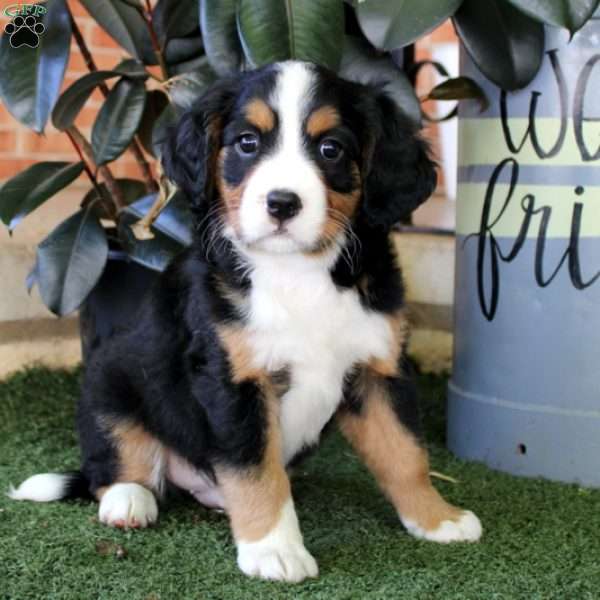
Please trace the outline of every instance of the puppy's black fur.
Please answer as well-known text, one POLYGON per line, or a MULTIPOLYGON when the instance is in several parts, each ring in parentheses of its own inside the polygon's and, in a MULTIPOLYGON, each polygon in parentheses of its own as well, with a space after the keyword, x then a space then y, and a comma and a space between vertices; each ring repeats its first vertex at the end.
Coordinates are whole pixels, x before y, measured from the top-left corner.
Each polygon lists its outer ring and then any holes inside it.
MULTIPOLYGON (((260 389, 252 382, 233 384, 227 357, 215 333, 215 325, 243 319, 219 289, 220 280, 244 294, 251 283, 235 266, 236 256, 229 241, 207 247, 205 232, 217 217, 209 208, 217 201, 216 156, 227 124, 249 97, 266 97, 273 87, 274 75, 269 68, 219 82, 183 117, 164 145, 162 158, 165 172, 187 195, 196 215, 194 244, 167 268, 145 301, 139 315, 129 331, 117 335, 91 353, 86 371, 78 419, 83 461, 82 470, 92 492, 115 481, 118 467, 110 438, 98 424, 103 420, 133 420, 199 469, 212 474, 214 464, 222 462, 242 467, 259 461, 264 446, 265 414, 260 389)), ((432 193, 437 177, 425 143, 418 137, 415 127, 382 90, 340 80, 326 71, 321 71, 322 81, 315 97, 338 106, 347 126, 355 134, 362 153, 357 158, 361 172, 365 174, 361 203, 352 225, 358 239, 348 241, 355 258, 350 265, 340 257, 330 275, 338 286, 351 288, 361 279, 369 283, 360 296, 365 307, 390 315, 404 304, 402 281, 387 235, 392 225, 413 210, 432 193)), ((397 408, 402 421, 414 429, 418 428, 412 388, 401 392, 397 408)), ((347 406, 360 411, 360 400, 348 394, 347 406)), ((230 171, 239 172, 240 164, 229 164, 230 171)))
MULTIPOLYGON (((266 418, 263 391, 254 381, 233 382, 230 360, 217 335, 217 327, 223 323, 244 325, 244 318, 229 295, 223 293, 223 286, 244 297, 252 284, 229 240, 222 238, 217 245, 208 243, 207 235, 221 216, 213 209, 220 202, 217 177, 219 151, 227 142, 228 126, 243 118, 243 108, 250 98, 268 98, 275 81, 275 71, 269 67, 218 82, 183 116, 164 144, 162 159, 166 175, 187 195, 194 212, 194 243, 167 268, 148 295, 129 330, 118 333, 91 351, 87 365, 77 419, 82 455, 81 473, 72 479, 69 496, 96 491, 118 480, 120 466, 111 428, 114 423, 133 422, 188 461, 190 465, 213 476, 215 465, 224 464, 241 468, 260 462, 266 442, 266 418)), ((394 223, 414 209, 433 192, 437 176, 426 146, 413 125, 383 90, 345 81, 324 69, 316 68, 318 75, 313 101, 334 105, 341 115, 345 135, 352 138, 347 145, 348 158, 355 162, 361 175, 361 198, 351 223, 355 236, 345 242, 354 259, 350 263, 340 256, 330 273, 339 288, 358 288, 362 304, 373 311, 391 316, 404 305, 402 282, 388 234, 394 223)), ((418 430, 413 388, 402 381, 407 369, 401 356, 399 375, 388 380, 397 415, 409 429, 418 430)), ((230 157, 224 163, 222 177, 229 184, 240 183, 248 166, 238 157, 230 157)), ((353 186, 347 172, 333 167, 323 173, 329 187, 345 192, 353 186)), ((360 414, 362 398, 353 392, 350 378, 341 407, 360 414)))

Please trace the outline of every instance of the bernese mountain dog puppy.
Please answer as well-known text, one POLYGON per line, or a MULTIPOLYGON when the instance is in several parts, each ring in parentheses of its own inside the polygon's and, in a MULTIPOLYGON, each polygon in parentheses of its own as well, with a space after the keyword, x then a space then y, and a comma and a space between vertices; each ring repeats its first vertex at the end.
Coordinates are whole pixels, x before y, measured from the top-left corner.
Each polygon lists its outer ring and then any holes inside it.
POLYGON ((419 429, 415 391, 406 359, 407 328, 401 277, 390 235, 391 226, 423 202, 433 192, 437 176, 426 145, 412 124, 382 89, 351 82, 312 64, 290 60, 217 82, 181 119, 164 144, 162 159, 165 173, 189 198, 195 217, 195 242, 164 271, 128 330, 116 333, 93 349, 86 366, 77 420, 82 456, 82 469, 78 473, 34 475, 11 493, 13 499, 45 501, 91 495, 99 501, 99 521, 120 528, 147 527, 158 519, 158 501, 169 484, 187 491, 204 505, 225 508, 230 520, 240 569, 248 575, 294 582, 318 575, 317 563, 305 547, 295 510, 287 468, 316 443, 325 427, 334 421, 376 478, 410 534, 436 542, 475 541, 482 535, 477 516, 448 504, 430 483, 427 453, 419 429))

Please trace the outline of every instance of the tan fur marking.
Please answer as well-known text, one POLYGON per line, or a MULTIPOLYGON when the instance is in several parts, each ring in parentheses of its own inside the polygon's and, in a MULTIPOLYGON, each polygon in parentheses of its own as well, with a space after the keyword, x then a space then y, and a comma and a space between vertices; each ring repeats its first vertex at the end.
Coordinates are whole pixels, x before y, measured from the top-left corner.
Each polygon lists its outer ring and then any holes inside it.
POLYGON ((332 190, 328 190, 327 196, 328 212, 328 219, 325 227, 326 231, 330 227, 334 227, 336 231, 342 228, 354 215, 360 196, 360 190, 356 189, 348 193, 342 193, 332 190))
POLYGON ((447 503, 432 485, 429 476, 429 466, 427 452, 417 441, 413 435, 400 424, 392 408, 384 390, 372 377, 361 382, 366 396, 362 414, 358 415, 348 412, 340 413, 338 419, 341 431, 361 456, 382 489, 403 519, 412 521, 428 532, 434 530, 445 520, 457 520, 462 513, 459 509, 447 503))
POLYGON ((211 198, 214 190, 215 180, 220 178, 214 176, 217 172, 219 157, 220 159, 219 149, 220 145, 219 140, 223 125, 223 120, 221 116, 217 115, 210 118, 206 126, 207 136, 209 136, 212 141, 209 146, 211 150, 208 160, 206 184, 204 192, 208 198, 211 198))
POLYGON ((386 358, 371 358, 367 364, 368 368, 374 373, 381 376, 386 377, 396 376, 398 373, 398 365, 399 359, 407 338, 408 330, 408 323, 404 311, 400 310, 395 314, 387 317, 388 322, 392 332, 393 339, 391 352, 386 358))
POLYGON ((257 468, 245 471, 236 471, 228 469, 217 469, 217 477, 222 489, 231 523, 232 530, 236 541, 252 542, 262 539, 276 526, 281 516, 282 508, 291 495, 290 484, 282 462, 280 430, 278 423, 278 403, 273 394, 268 390, 267 410, 268 418, 267 443, 263 460, 257 468))
POLYGON ((97 489, 94 495, 97 501, 99 502, 108 490, 110 486, 102 486, 97 489))
POLYGON ((337 110, 332 106, 327 105, 319 108, 312 112, 307 121, 306 130, 311 137, 317 137, 323 133, 337 126, 341 123, 341 119, 337 110))
MULTIPOLYGON (((348 227, 359 203, 361 193, 360 186, 360 177, 357 165, 353 163, 352 170, 355 181, 355 189, 347 193, 341 193, 328 188, 327 193, 327 216, 321 237, 321 242, 317 250, 312 254, 318 254, 328 249, 333 241, 344 228, 348 227)), ((322 182, 326 185, 325 181, 322 182)))
POLYGON ((253 125, 263 133, 271 131, 275 126, 275 116, 273 111, 262 99, 255 98, 246 105, 245 112, 246 119, 253 125))
POLYGON ((238 383, 247 380, 256 380, 263 383, 267 377, 266 372, 262 369, 255 367, 253 363, 253 353, 247 338, 247 334, 241 326, 218 326, 217 332, 224 348, 228 355, 231 369, 233 382, 238 383))
POLYGON ((235 309, 240 317, 244 314, 248 304, 248 299, 239 291, 229 286, 220 276, 216 276, 216 284, 220 294, 224 299, 228 300, 235 309))
MULTIPOLYGON (((353 214, 358 202, 360 194, 360 190, 355 190, 347 194, 343 194, 329 189, 327 196, 328 205, 327 216, 323 231, 322 237, 325 242, 332 242, 343 229, 349 225, 349 220, 353 214)), ((322 245, 327 249, 328 243, 322 245)))
POLYGON ((118 476, 115 483, 122 482, 138 483, 160 494, 164 483, 164 470, 166 463, 166 451, 161 443, 140 425, 124 422, 114 425, 111 429, 111 433, 116 444, 119 456, 119 465, 118 476))

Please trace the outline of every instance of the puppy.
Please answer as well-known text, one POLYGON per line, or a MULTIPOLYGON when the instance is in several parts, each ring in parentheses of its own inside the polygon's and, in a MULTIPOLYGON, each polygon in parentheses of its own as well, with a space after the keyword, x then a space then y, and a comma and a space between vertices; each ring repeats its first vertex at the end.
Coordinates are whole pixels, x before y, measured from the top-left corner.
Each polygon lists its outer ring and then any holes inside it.
POLYGON ((427 454, 419 431, 415 393, 405 357, 407 333, 401 277, 389 235, 391 226, 422 203, 434 190, 436 175, 428 150, 409 121, 382 90, 346 81, 322 68, 303 62, 283 62, 218 82, 184 115, 165 143, 162 158, 166 175, 187 195, 196 219, 194 243, 165 270, 128 330, 114 335, 94 349, 87 363, 77 420, 82 456, 79 473, 34 475, 10 494, 14 499, 46 501, 90 495, 100 501, 99 521, 115 527, 145 527, 157 521, 159 500, 169 483, 190 492, 200 503, 227 510, 237 548, 238 565, 246 575, 295 582, 318 575, 317 564, 303 543, 286 468, 317 443, 325 426, 333 420, 367 465, 411 535, 438 542, 475 541, 482 535, 478 517, 448 504, 430 484, 427 454))

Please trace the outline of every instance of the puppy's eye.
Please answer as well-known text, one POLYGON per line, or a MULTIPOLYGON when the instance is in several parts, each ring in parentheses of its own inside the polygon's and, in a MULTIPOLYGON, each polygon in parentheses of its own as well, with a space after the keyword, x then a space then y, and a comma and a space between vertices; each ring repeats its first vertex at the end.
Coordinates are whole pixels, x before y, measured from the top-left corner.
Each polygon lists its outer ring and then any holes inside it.
POLYGON ((245 133, 240 135, 236 143, 236 147, 241 154, 247 155, 251 155, 255 154, 258 150, 260 144, 259 139, 257 135, 253 133, 245 133))
POLYGON ((326 160, 331 161, 335 161, 339 159, 343 154, 343 149, 340 143, 333 139, 327 138, 321 142, 319 147, 319 151, 322 157, 326 160))

